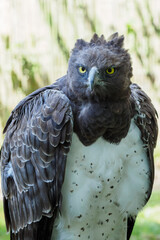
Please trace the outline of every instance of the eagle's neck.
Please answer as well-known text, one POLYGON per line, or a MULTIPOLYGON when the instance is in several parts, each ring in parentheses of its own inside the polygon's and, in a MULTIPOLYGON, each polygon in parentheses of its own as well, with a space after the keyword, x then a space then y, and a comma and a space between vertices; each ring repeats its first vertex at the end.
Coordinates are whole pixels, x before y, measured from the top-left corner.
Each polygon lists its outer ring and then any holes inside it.
POLYGON ((99 137, 103 136, 106 140, 112 143, 118 143, 126 136, 129 129, 130 124, 131 120, 131 110, 129 101, 125 102, 124 100, 120 102, 113 102, 102 103, 88 102, 77 105, 75 105, 72 102, 75 123, 74 126, 74 130, 77 134, 79 138, 84 145, 89 145, 96 141, 99 137))
POLYGON ((129 98, 121 99, 115 101, 109 100, 102 101, 98 101, 95 99, 77 99, 76 95, 72 91, 68 91, 69 88, 61 82, 61 90, 66 94, 70 101, 72 108, 74 119, 74 131, 78 136, 81 141, 84 145, 89 145, 96 141, 100 137, 102 137, 108 141, 112 143, 119 143, 122 138, 126 137, 129 129, 132 116, 132 110, 129 98))

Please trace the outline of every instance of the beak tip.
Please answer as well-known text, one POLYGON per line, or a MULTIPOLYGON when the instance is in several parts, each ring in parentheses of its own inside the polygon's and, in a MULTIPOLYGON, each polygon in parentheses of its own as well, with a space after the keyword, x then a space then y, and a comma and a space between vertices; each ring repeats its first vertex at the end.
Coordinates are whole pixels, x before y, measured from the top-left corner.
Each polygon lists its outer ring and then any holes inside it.
POLYGON ((89 87, 90 85, 90 89, 92 92, 94 85, 94 78, 91 82, 90 80, 90 84, 89 87))

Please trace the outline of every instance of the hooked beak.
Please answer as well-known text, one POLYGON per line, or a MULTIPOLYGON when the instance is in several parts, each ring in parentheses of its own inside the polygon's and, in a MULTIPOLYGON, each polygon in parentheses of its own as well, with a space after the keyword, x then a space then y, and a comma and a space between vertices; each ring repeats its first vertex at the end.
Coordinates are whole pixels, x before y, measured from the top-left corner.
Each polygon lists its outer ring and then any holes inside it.
POLYGON ((91 91, 93 90, 95 79, 98 72, 98 71, 97 67, 93 66, 95 67, 92 67, 89 73, 88 79, 91 91))

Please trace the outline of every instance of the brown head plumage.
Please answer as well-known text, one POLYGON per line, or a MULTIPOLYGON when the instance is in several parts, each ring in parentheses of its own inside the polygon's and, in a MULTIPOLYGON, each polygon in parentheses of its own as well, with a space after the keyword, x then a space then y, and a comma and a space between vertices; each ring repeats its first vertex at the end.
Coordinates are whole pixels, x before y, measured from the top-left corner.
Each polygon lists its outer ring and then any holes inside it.
POLYGON ((100 37, 95 33, 89 43, 81 39, 77 40, 69 61, 68 75, 68 80, 69 86, 74 93, 81 98, 88 98, 107 99, 116 98, 120 99, 125 98, 129 96, 129 91, 130 79, 132 75, 132 70, 130 56, 127 51, 123 48, 124 36, 118 36, 118 33, 114 33, 107 41, 102 34, 100 37))

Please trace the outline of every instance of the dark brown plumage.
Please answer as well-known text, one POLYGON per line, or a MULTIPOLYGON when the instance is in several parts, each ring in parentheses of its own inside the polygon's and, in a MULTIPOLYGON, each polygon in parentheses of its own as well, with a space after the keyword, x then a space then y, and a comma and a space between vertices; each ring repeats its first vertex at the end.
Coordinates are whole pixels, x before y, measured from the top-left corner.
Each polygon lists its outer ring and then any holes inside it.
MULTIPOLYGON (((102 137, 107 142, 114 144, 118 146, 121 142, 128 134, 132 119, 141 132, 141 137, 147 156, 147 165, 149 165, 149 175, 150 183, 147 191, 145 194, 145 204, 148 200, 152 190, 154 175, 153 150, 156 144, 157 136, 157 114, 148 96, 135 84, 131 84, 132 70, 130 55, 123 47, 123 36, 119 37, 116 32, 107 42, 102 35, 100 38, 95 34, 89 43, 82 40, 77 41, 70 57, 67 75, 57 80, 54 84, 38 90, 28 96, 18 104, 11 114, 8 120, 4 130, 6 134, 1 153, 2 188, 4 199, 4 208, 7 230, 11 231, 11 239, 20 240, 27 240, 31 239, 35 240, 42 239, 50 240, 54 222, 61 210, 61 205, 63 205, 63 199, 61 196, 61 190, 64 180, 67 156, 70 149, 73 132, 77 134, 82 144, 86 146, 90 146, 102 137)), ((135 220, 135 216, 128 215, 128 222, 127 239, 129 239, 135 220)), ((81 214, 76 218, 81 219, 81 214)), ((63 239, 57 237, 55 240, 63 239)))

